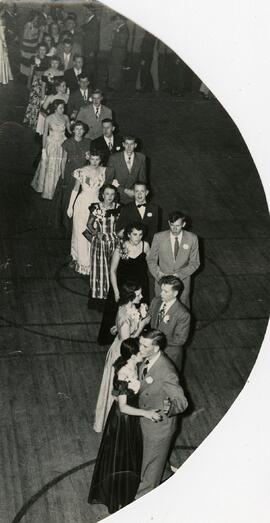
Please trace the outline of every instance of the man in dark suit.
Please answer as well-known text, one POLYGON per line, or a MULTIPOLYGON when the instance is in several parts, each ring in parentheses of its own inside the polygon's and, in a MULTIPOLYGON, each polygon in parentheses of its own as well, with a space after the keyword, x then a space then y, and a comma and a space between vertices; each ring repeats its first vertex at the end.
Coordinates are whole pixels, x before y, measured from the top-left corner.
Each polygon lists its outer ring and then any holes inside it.
POLYGON ((89 88, 89 81, 88 77, 84 74, 82 74, 79 79, 79 88, 70 95, 67 106, 67 113, 72 121, 75 119, 81 107, 89 104, 89 99, 92 100, 91 96, 91 92, 89 88))
POLYGON ((188 404, 182 388, 179 383, 179 379, 177 371, 172 363, 163 352, 166 345, 166 336, 160 330, 152 329, 140 336, 140 352, 145 361, 141 366, 139 374, 141 385, 139 392, 139 407, 142 409, 150 409, 159 410, 161 415, 161 420, 155 423, 152 421, 143 417, 140 418, 143 438, 143 456, 141 472, 141 480, 136 497, 139 498, 156 487, 161 483, 167 460, 168 459, 172 442, 177 429, 177 416, 187 408, 188 404))
POLYGON ((92 94, 92 103, 84 104, 80 109, 78 113, 76 118, 84 123, 88 126, 88 131, 85 136, 93 140, 99 137, 102 133, 102 122, 104 118, 112 118, 112 113, 111 109, 102 104, 103 96, 100 90, 96 89, 92 94))
POLYGON ((92 141, 91 146, 91 150, 95 150, 100 152, 102 156, 102 165, 106 166, 111 155, 122 150, 123 146, 122 145, 122 140, 119 136, 114 134, 115 128, 113 124, 113 120, 110 118, 106 118, 102 120, 102 130, 103 134, 99 137, 92 141))
POLYGON ((176 211, 169 214, 169 230, 155 234, 147 260, 149 270, 155 279, 155 290, 157 297, 160 293, 160 287, 159 282, 162 277, 166 275, 174 275, 181 279, 184 285, 184 290, 181 296, 181 300, 184 305, 189 308, 190 304, 190 291, 191 275, 198 269, 200 264, 198 239, 196 235, 185 230, 186 219, 183 213, 176 211))
POLYGON ((123 139, 123 145, 124 151, 115 154, 111 156, 108 162, 108 167, 110 167, 114 178, 111 181, 117 188, 120 194, 121 202, 124 204, 131 202, 134 198, 134 191, 133 186, 136 181, 141 181, 146 183, 146 162, 145 155, 135 151, 137 144, 134 136, 125 136, 123 139))
POLYGON ((146 229, 145 240, 151 244, 154 234, 158 232, 160 219, 160 211, 159 207, 147 201, 148 190, 145 182, 136 181, 133 187, 135 200, 122 207, 119 218, 116 223, 116 231, 119 237, 123 237, 124 228, 130 224, 140 222, 142 222, 146 229))
POLYGON ((70 95, 76 91, 80 88, 79 83, 79 81, 81 77, 85 78, 87 75, 86 76, 86 71, 84 69, 84 61, 82 56, 75 54, 73 60, 73 67, 69 69, 67 69, 64 73, 64 79, 66 82, 66 84, 70 91, 70 95))
POLYGON ((129 37, 129 32, 127 24, 125 18, 119 14, 116 14, 113 18, 115 22, 115 26, 113 30, 112 46, 109 60, 108 71, 108 90, 112 90, 112 91, 121 89, 122 85, 123 69, 125 62, 127 54, 127 48, 129 37))
POLYGON ((93 6, 89 5, 84 6, 85 12, 85 23, 81 26, 82 36, 82 51, 85 58, 86 63, 85 64, 88 75, 92 82, 95 87, 97 79, 98 57, 99 46, 100 30, 100 25, 96 15, 96 11, 93 6))
POLYGON ((187 340, 190 328, 190 315, 185 306, 179 300, 184 288, 182 281, 178 278, 174 276, 163 276, 159 282, 161 289, 161 293, 159 297, 154 297, 150 305, 149 312, 151 319, 151 327, 158 329, 166 335, 167 343, 166 352, 170 359, 173 361, 180 372, 182 368, 183 354, 183 346, 187 340))

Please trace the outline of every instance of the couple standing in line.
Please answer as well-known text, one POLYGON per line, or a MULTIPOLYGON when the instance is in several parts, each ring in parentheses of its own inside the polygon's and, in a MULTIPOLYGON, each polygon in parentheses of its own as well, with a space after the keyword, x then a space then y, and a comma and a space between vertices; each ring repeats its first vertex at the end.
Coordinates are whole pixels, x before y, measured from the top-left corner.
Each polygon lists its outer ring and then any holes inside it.
POLYGON ((158 486, 166 475, 165 469, 170 449, 177 427, 177 416, 187 408, 187 401, 179 381, 177 370, 171 361, 163 352, 166 346, 166 335, 157 329, 150 329, 139 337, 130 337, 122 342, 120 348, 120 357, 115 361, 112 393, 115 398, 107 418, 91 484, 88 502, 105 504, 111 514, 158 486))

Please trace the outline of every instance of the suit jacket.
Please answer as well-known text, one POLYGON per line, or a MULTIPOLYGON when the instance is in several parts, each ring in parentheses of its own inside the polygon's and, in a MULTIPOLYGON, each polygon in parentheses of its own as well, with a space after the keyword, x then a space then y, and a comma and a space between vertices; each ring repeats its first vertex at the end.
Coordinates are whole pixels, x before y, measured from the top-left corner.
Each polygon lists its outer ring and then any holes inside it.
POLYGON ((91 149, 94 150, 94 149, 100 151, 102 155, 102 164, 106 166, 111 155, 123 149, 122 143, 122 139, 117 135, 114 135, 114 139, 113 146, 112 150, 110 150, 105 140, 103 135, 92 141, 91 145, 91 149))
MULTIPOLYGON (((79 88, 77 90, 70 94, 68 101, 67 108, 67 114, 70 116, 74 110, 77 114, 81 107, 86 105, 86 104, 79 88)), ((88 91, 88 98, 91 97, 91 92, 89 88, 88 91)), ((87 104, 88 106, 88 101, 87 104)))
POLYGON ((64 62, 64 55, 63 44, 59 44, 57 48, 57 54, 59 57, 61 61, 61 63, 65 70, 72 68, 74 63, 74 55, 79 54, 81 54, 81 47, 79 44, 75 43, 74 43, 71 50, 69 60, 67 67, 65 67, 64 62))
POLYGON ((187 340, 189 334, 190 324, 190 315, 184 305, 177 300, 171 306, 162 320, 158 323, 158 314, 163 300, 159 297, 154 297, 149 308, 149 313, 151 317, 151 327, 159 330, 166 335, 167 343, 167 347, 181 347, 187 340))
MULTIPOLYGON (((78 90, 79 86, 79 83, 73 67, 64 71, 64 79, 66 82, 67 86, 70 90, 70 93, 73 93, 78 90)), ((82 74, 86 74, 86 72, 83 68, 82 70, 82 74)))
POLYGON ((159 226, 159 219, 160 211, 159 207, 147 201, 143 220, 137 207, 135 202, 133 201, 122 207, 119 218, 116 223, 116 232, 118 233, 128 225, 135 222, 141 222, 145 225, 147 232, 145 238, 145 240, 151 244, 153 237, 157 233, 159 226))
POLYGON ((99 48, 100 25, 95 14, 92 19, 81 26, 82 36, 82 44, 83 54, 86 59, 91 52, 97 53, 99 48))
POLYGON ((83 106, 80 108, 76 119, 81 121, 88 125, 89 129, 88 134, 87 132, 86 137, 93 140, 99 137, 102 133, 102 120, 105 118, 112 118, 112 110, 102 104, 98 120, 96 117, 94 108, 92 103, 83 106))
POLYGON ((190 277, 198 268, 200 264, 199 253, 198 239, 196 235, 183 229, 183 235, 176 260, 174 259, 174 255, 172 249, 169 230, 168 230, 155 234, 147 260, 149 270, 157 282, 158 282, 163 275, 176 274, 183 282, 186 288, 190 286, 190 277))
POLYGON ((124 189, 132 189, 135 181, 141 181, 146 182, 146 166, 145 155, 141 153, 137 152, 134 153, 134 161, 132 167, 131 172, 129 172, 124 156, 124 152, 120 152, 115 154, 111 156, 108 162, 108 166, 112 168, 113 178, 117 180, 119 184, 118 191, 120 194, 121 202, 125 204, 131 202, 132 198, 128 197, 124 192, 124 189))
POLYGON ((176 416, 182 412, 187 408, 188 403, 181 386, 180 386, 177 372, 174 366, 165 354, 161 353, 158 359, 153 365, 144 378, 142 375, 143 364, 139 373, 141 383, 141 387, 139 391, 139 407, 143 409, 158 409, 163 410, 163 402, 169 397, 172 404, 168 415, 163 415, 163 420, 155 424, 152 421, 145 418, 141 418, 141 425, 143 434, 150 434, 154 440, 166 438, 175 432, 177 425, 177 420, 176 416))

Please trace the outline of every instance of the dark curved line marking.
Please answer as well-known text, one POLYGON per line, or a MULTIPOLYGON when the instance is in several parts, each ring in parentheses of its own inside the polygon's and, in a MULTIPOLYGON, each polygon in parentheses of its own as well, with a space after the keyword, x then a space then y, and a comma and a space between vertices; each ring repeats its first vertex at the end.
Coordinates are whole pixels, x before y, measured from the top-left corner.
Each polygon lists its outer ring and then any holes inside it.
MULTIPOLYGON (((11 523, 19 523, 33 505, 45 494, 58 483, 77 472, 92 465, 96 462, 96 458, 95 458, 70 469, 67 471, 57 476, 53 479, 47 483, 38 491, 25 502, 19 511, 15 516, 11 523)), ((193 451, 197 449, 197 446, 181 445, 176 445, 173 449, 188 450, 193 451)))
POLYGON ((60 482, 69 476, 95 463, 96 459, 92 459, 73 468, 57 476, 53 479, 47 483, 38 491, 31 497, 25 502, 19 511, 15 516, 11 523, 19 523, 33 505, 47 492, 53 487, 60 482))
POLYGON ((232 300, 233 292, 231 285, 228 278, 226 274, 216 262, 210 257, 205 256, 205 259, 208 259, 212 265, 214 265, 221 275, 226 285, 227 289, 227 297, 225 302, 223 306, 217 315, 212 319, 207 322, 203 325, 194 327, 196 332, 197 332, 206 328, 213 323, 220 319, 221 317, 228 309, 232 300))

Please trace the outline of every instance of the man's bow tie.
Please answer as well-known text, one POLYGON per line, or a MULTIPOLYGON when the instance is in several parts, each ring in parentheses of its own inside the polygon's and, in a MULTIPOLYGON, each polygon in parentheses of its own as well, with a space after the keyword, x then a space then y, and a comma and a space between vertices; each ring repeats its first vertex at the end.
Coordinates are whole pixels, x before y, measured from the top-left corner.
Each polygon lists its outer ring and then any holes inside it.
POLYGON ((146 207, 146 204, 137 204, 137 208, 146 207))

